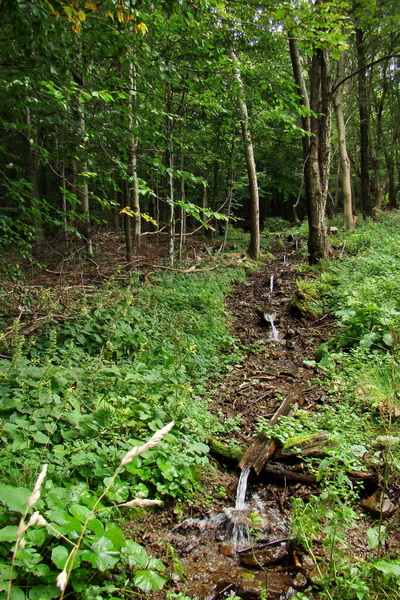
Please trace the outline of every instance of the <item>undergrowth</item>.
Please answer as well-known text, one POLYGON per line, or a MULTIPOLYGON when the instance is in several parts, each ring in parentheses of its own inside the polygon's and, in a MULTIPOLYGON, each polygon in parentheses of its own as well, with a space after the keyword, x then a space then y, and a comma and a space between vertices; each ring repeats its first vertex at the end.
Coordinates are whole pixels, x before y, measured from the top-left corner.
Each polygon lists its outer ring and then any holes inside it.
MULTIPOLYGON (((371 549, 367 557, 353 552, 349 534, 360 518, 356 508, 361 491, 348 478, 348 471, 372 469, 378 473, 380 491, 384 495, 391 491, 398 495, 400 488, 400 338, 400 214, 392 213, 380 217, 379 222, 358 223, 358 230, 341 233, 330 241, 338 248, 339 258, 334 261, 327 261, 312 270, 304 269, 302 278, 298 282, 298 298, 303 317, 332 313, 336 318, 336 334, 324 342, 316 352, 315 361, 306 361, 309 367, 318 367, 321 382, 327 391, 328 403, 321 404, 318 414, 299 410, 293 418, 282 418, 272 433, 286 444, 299 437, 325 430, 332 443, 324 460, 308 464, 323 485, 321 493, 307 502, 299 498, 293 504, 292 534, 312 558, 316 567, 312 587, 320 600, 378 600, 399 598, 400 564, 399 554, 385 553, 385 539, 397 530, 398 514, 386 522, 383 516, 371 518, 365 541, 371 549)), ((293 597, 299 600, 309 600, 309 593, 299 592, 293 597)), ((272 435, 266 422, 260 419, 259 429, 272 435)))
POLYGON ((12 360, 1 360, 1 436, 4 447, 0 463, 0 598, 39 600, 57 597, 56 577, 59 569, 73 569, 73 598, 92 599, 130 596, 140 590, 148 592, 164 586, 163 564, 148 556, 143 547, 125 538, 122 529, 111 520, 111 508, 126 505, 130 498, 165 500, 186 498, 199 488, 199 471, 208 466, 208 437, 223 426, 208 412, 203 387, 205 380, 239 358, 239 353, 228 329, 228 316, 223 309, 223 299, 233 281, 244 280, 243 269, 220 272, 182 275, 156 274, 151 284, 142 284, 134 272, 126 288, 110 282, 97 294, 94 308, 82 307, 79 319, 51 329, 39 338, 23 339, 16 321, 11 348, 12 360), (34 483, 43 464, 47 465, 47 474, 37 507, 46 523, 34 523, 26 533, 23 546, 17 547, 12 572, 6 562, 18 536, 18 523, 25 510, 34 483), (147 449, 115 471, 123 456, 170 421, 175 421, 174 429, 154 448, 147 449), (83 525, 87 531, 83 551, 71 566, 68 558, 71 547, 80 537, 83 525), (10 576, 14 585, 7 588, 10 576))

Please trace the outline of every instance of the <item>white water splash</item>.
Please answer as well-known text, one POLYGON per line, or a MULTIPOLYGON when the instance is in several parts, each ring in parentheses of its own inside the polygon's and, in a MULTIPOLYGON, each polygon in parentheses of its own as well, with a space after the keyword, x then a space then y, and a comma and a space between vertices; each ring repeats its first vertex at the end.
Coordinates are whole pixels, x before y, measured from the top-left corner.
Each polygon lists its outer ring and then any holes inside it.
POLYGON ((274 290, 274 275, 271 275, 270 280, 270 294, 272 294, 274 290))
POLYGON ((264 317, 266 321, 270 323, 271 329, 269 339, 273 341, 278 341, 279 339, 279 333, 274 323, 276 316, 275 314, 264 313, 264 317))
POLYGON ((250 467, 246 467, 246 468, 242 470, 239 479, 237 489, 235 507, 236 511, 245 508, 245 499, 247 488, 248 479, 250 471, 250 467))

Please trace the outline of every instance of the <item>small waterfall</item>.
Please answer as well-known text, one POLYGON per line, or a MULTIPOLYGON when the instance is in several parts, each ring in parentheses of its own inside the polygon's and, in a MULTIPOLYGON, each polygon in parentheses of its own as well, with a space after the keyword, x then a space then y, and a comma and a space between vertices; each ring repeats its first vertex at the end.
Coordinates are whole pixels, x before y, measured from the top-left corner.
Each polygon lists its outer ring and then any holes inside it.
POLYGON ((270 293, 272 296, 272 294, 274 290, 274 275, 271 275, 270 280, 270 293))
POLYGON ((245 508, 245 499, 247 488, 247 484, 250 471, 250 466, 241 471, 238 483, 237 489, 235 506, 235 510, 241 510, 245 508))
POLYGON ((235 509, 231 512, 232 526, 232 530, 230 533, 232 543, 234 547, 239 547, 244 544, 247 545, 249 542, 250 536, 248 524, 248 516, 246 513, 246 507, 245 500, 249 475, 250 473, 250 467, 246 467, 241 472, 238 483, 236 495, 235 509))
POLYGON ((264 317, 266 321, 270 323, 271 329, 269 340, 275 341, 279 340, 279 333, 277 329, 274 324, 274 323, 276 316, 275 314, 264 313, 264 317))

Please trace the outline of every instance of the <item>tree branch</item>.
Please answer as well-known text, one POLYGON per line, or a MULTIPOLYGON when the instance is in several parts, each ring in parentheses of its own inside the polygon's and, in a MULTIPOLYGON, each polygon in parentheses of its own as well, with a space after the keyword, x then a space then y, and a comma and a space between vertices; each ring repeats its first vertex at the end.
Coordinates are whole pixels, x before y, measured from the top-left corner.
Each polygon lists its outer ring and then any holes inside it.
POLYGON ((379 63, 389 59, 392 58, 396 58, 400 57, 400 54, 396 53, 397 54, 390 54, 375 60, 368 64, 363 66, 344 78, 335 85, 331 92, 332 95, 336 92, 339 87, 348 80, 355 76, 362 71, 367 69, 379 63))

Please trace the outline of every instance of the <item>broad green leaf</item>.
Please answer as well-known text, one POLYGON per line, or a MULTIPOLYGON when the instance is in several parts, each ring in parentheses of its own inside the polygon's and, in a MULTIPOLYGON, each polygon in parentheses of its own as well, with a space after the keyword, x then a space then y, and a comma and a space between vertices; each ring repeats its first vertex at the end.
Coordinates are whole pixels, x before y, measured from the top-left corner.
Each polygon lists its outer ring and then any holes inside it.
POLYGON ((48 600, 53 598, 57 598, 60 594, 59 590, 56 586, 50 585, 36 585, 29 590, 29 600, 48 600))
POLYGON ((22 487, 16 487, 2 484, 0 487, 0 502, 4 504, 10 508, 10 510, 24 514, 28 503, 28 500, 32 492, 32 491, 22 487))
MULTIPOLYGON (((18 587, 13 585, 11 589, 10 598, 10 600, 25 600, 25 595, 23 591, 18 587)), ((1 600, 5 599, 6 597, 5 592, 4 594, 0 594, 0 596, 1 600)))
POLYGON ((88 517, 94 520, 95 516, 90 509, 85 506, 76 504, 77 505, 73 505, 69 508, 69 512, 77 519, 82 523, 84 523, 88 517))
POLYGON ((392 575, 400 578, 400 562, 396 561, 379 560, 371 566, 387 575, 392 575))
POLYGON ((17 535, 18 526, 12 526, 10 525, 0 529, 0 539, 1 543, 3 541, 12 542, 16 541, 17 535))
POLYGON ((51 442, 50 438, 46 435, 39 431, 35 433, 32 436, 35 441, 40 444, 48 444, 51 442))
POLYGON ((102 536, 93 543, 91 548, 93 553, 95 556, 95 560, 93 564, 101 571, 104 571, 108 569, 113 567, 118 561, 120 557, 119 552, 115 551, 113 543, 107 538, 102 536))
POLYGON ((375 549, 381 544, 383 543, 386 537, 386 530, 385 526, 379 526, 375 527, 372 527, 367 530, 367 536, 368 544, 371 549, 375 549))
POLYGON ((142 590, 146 592, 155 591, 162 589, 167 580, 167 578, 152 570, 143 570, 136 572, 134 578, 134 584, 142 590))
POLYGON ((107 539, 111 541, 115 549, 119 549, 123 546, 125 542, 125 538, 123 532, 116 524, 112 523, 107 523, 105 528, 104 535, 107 539))
POLYGON ((69 553, 66 547, 64 546, 59 545, 52 549, 52 551, 51 556, 52 560, 60 570, 64 569, 67 560, 69 555, 69 553))

